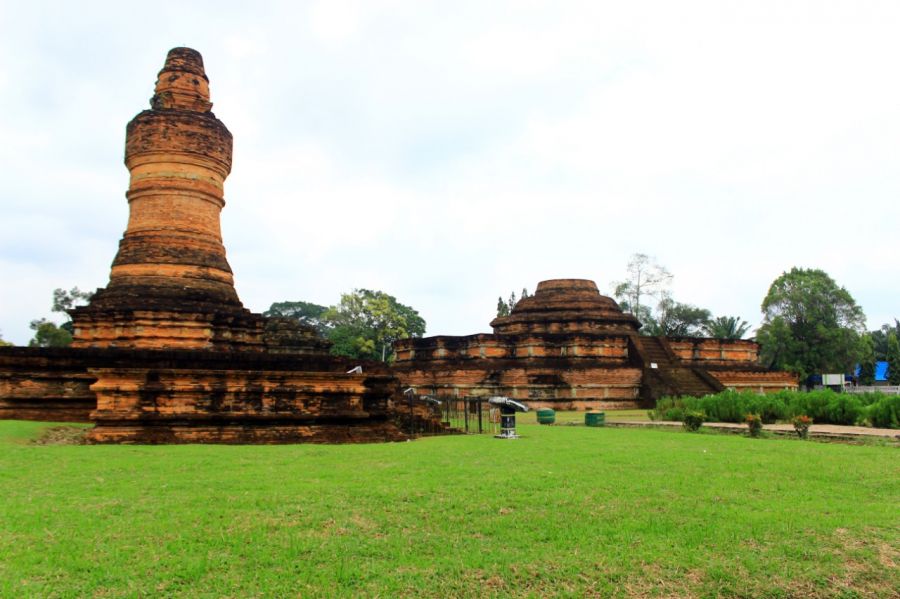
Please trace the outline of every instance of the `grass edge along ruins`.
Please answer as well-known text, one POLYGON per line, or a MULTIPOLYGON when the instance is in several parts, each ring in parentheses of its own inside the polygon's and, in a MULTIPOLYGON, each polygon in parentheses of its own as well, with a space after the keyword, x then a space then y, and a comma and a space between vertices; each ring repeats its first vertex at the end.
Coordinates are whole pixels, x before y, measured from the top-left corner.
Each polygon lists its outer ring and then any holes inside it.
POLYGON ((758 347, 754 341, 639 337, 639 323, 585 279, 560 279, 540 283, 534 296, 519 302, 510 315, 493 320, 494 334, 400 340, 395 365, 334 357, 313 330, 289 320, 265 318, 244 308, 237 295, 221 236, 219 215, 224 205, 224 182, 231 170, 232 135, 211 111, 209 85, 200 53, 188 48, 173 48, 160 71, 150 106, 127 125, 125 163, 130 172, 128 224, 113 262, 108 285, 95 294, 88 305, 73 310, 74 342, 69 348, 0 348, 0 418, 95 422, 89 438, 94 443, 264 443, 388 441, 406 438, 394 420, 402 386, 437 395, 505 395, 534 405, 564 408, 632 407, 666 394, 701 394, 729 387, 765 390, 797 387, 795 375, 768 371, 758 365, 758 347))

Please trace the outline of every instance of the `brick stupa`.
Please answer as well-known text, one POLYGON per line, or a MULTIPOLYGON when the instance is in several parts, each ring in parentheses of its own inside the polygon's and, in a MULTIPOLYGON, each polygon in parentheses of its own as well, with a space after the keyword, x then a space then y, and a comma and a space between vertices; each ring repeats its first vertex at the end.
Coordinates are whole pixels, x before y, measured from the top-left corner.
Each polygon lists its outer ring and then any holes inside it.
POLYGON ((127 126, 125 163, 130 172, 128 224, 112 267, 108 286, 97 291, 88 306, 73 309, 74 342, 70 348, 0 348, 0 418, 94 421, 88 440, 97 443, 266 443, 386 441, 406 438, 394 422, 393 398, 400 396, 399 381, 383 363, 345 359, 328 355, 328 344, 311 329, 286 319, 270 319, 246 310, 238 298, 220 233, 220 213, 224 205, 223 187, 232 163, 232 135, 211 111, 208 81, 200 53, 188 48, 171 49, 157 80, 151 108, 138 114, 127 126))
POLYGON ((264 344, 265 318, 245 310, 238 297, 221 237, 220 213, 224 205, 224 183, 232 167, 232 134, 211 111, 209 84, 200 53, 188 48, 175 48, 169 52, 164 67, 159 73, 150 109, 139 113, 127 126, 125 163, 130 172, 128 224, 112 266, 108 287, 98 290, 89 306, 72 310, 75 329, 73 347, 174 348, 228 350, 259 350, 264 344))
POLYGON ((613 299, 602 295, 593 281, 582 279, 556 279, 539 282, 534 295, 520 299, 508 316, 497 317, 490 324, 496 334, 504 335, 530 333, 565 333, 616 332, 632 333, 637 332, 641 325, 635 317, 622 311, 613 299))

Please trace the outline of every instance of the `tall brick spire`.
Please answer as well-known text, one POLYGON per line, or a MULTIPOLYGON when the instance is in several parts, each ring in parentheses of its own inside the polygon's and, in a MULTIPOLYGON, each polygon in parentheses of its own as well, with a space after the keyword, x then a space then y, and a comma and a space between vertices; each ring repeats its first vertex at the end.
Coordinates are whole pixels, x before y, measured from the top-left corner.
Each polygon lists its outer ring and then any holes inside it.
POLYGON ((89 306, 73 311, 76 347, 118 347, 236 349, 260 345, 264 319, 244 309, 237 295, 221 238, 220 213, 224 205, 224 182, 230 172, 232 160, 232 135, 211 111, 208 80, 200 53, 188 48, 170 49, 164 67, 159 73, 150 109, 139 113, 127 126, 125 161, 131 176, 127 195, 130 211, 128 224, 112 266, 109 285, 97 293, 89 306))

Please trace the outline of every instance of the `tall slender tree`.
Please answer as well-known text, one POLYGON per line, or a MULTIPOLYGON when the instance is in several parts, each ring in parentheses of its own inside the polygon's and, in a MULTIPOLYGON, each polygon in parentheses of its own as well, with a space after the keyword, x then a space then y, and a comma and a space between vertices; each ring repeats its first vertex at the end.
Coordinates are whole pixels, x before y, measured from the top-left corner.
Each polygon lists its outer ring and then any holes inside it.
POLYGON ((526 287, 522 289, 521 297, 517 298, 515 292, 512 292, 508 300, 504 301, 502 297, 498 297, 498 300, 496 313, 497 317, 508 316, 519 301, 530 296, 526 287))
POLYGON ((874 342, 871 334, 865 334, 860 338, 861 350, 858 380, 860 385, 868 386, 874 384, 876 372, 876 362, 874 342))
POLYGON ((887 341, 889 334, 893 333, 900 338, 900 320, 895 318, 893 325, 885 323, 877 330, 871 331, 871 335, 874 343, 876 360, 884 362, 887 358, 887 341))
POLYGON ((497 310, 496 316, 499 317, 508 316, 510 312, 508 302, 504 301, 502 297, 498 297, 497 310))
POLYGON ((897 334, 891 333, 888 335, 886 356, 888 365, 887 378, 889 384, 894 385, 900 385, 900 343, 897 334))
POLYGON ((615 283, 614 294, 622 309, 636 317, 642 324, 647 324, 652 317, 652 312, 648 304, 647 297, 652 298, 658 302, 664 301, 668 297, 667 289, 673 277, 671 273, 664 267, 658 264, 654 258, 642 253, 637 253, 632 255, 626 269, 628 274, 627 279, 615 283))

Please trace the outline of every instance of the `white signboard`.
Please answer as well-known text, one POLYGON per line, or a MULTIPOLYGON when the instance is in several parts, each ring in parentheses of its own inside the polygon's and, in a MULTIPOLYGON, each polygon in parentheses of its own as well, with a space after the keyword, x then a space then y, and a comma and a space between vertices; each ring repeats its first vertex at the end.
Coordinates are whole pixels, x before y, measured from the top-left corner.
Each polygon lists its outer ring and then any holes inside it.
POLYGON ((822 380, 823 386, 842 386, 844 381, 844 374, 822 374, 822 380))

